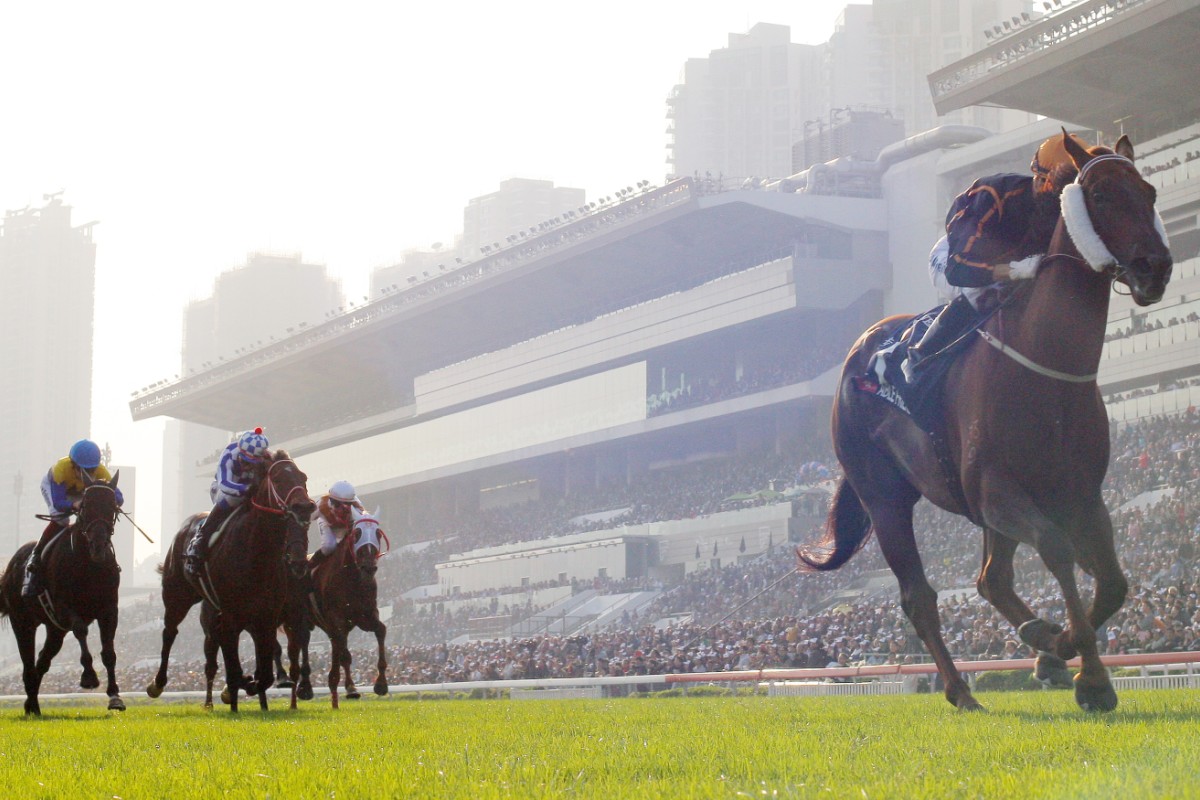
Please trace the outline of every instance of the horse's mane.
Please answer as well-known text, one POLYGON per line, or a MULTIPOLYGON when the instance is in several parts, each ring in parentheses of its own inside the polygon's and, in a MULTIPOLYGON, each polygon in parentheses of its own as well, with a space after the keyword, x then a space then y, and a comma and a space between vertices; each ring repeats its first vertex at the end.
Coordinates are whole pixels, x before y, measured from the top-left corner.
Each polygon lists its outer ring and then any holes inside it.
MULTIPOLYGON (((1061 215, 1061 195, 1066 186, 1075 181, 1079 171, 1073 163, 1067 162, 1057 166, 1049 173, 1045 188, 1033 195, 1034 211, 1031 218, 1033 222, 1028 231, 1023 244, 1019 249, 1022 256, 1045 251, 1061 215)), ((1087 148, 1090 155, 1110 154, 1114 152, 1108 147, 1098 145, 1087 148)))

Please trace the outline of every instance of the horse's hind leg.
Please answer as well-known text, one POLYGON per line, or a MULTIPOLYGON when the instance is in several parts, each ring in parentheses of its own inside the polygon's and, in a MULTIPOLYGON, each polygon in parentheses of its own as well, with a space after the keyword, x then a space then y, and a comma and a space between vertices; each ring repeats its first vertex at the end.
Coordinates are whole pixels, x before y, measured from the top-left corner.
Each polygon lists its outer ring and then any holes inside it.
POLYGON ((911 502, 888 499, 867 505, 884 557, 899 582, 902 608, 933 658, 945 685, 945 697, 959 710, 981 710, 982 706, 976 700, 956 667, 943 639, 936 592, 929 584, 918 552, 913 529, 912 510, 915 500, 911 502))
POLYGON ((983 564, 977 581, 978 592, 1005 617, 1026 643, 1038 651, 1035 675, 1037 679, 1050 686, 1065 688, 1072 686, 1072 678, 1065 661, 1053 652, 1056 636, 1062 632, 1062 627, 1038 618, 1014 590, 1013 558, 1020 543, 989 528, 984 528, 983 564))
POLYGON ((358 690, 353 680, 352 673, 352 663, 353 659, 352 654, 347 645, 343 650, 341 661, 345 680, 345 695, 347 699, 356 700, 361 698, 361 694, 358 690))
POLYGON ((24 623, 14 619, 12 625, 23 667, 22 676, 26 697, 24 705, 24 714, 40 715, 40 705, 38 701, 38 695, 41 679, 36 667, 36 624, 31 622, 24 623))
POLYGON ((217 639, 205 630, 203 645, 205 664, 204 668, 206 691, 204 705, 205 710, 213 710, 213 688, 218 668, 218 653, 219 647, 217 639))
POLYGON ((121 697, 116 675, 116 667, 115 638, 118 622, 118 612, 115 603, 110 608, 106 608, 98 617, 97 622, 101 644, 101 659, 106 671, 107 678, 106 693, 109 698, 108 710, 115 710, 124 711, 126 707, 121 697))
POLYGON ((167 671, 171 649, 178 634, 178 627, 196 601, 181 594, 168 592, 165 588, 163 593, 164 607, 164 626, 162 634, 162 645, 159 669, 151 683, 146 688, 147 695, 153 698, 159 697, 167 683, 168 677, 167 671))

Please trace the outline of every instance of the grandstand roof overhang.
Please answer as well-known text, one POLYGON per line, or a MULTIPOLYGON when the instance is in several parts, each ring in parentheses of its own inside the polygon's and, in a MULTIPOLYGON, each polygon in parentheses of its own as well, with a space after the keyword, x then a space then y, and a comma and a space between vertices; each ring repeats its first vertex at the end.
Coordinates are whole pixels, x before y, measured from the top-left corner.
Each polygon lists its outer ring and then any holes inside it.
POLYGON ((1193 0, 1087 0, 1073 3, 1018 28, 979 51, 928 76, 936 110, 941 114, 974 105, 997 106, 1027 111, 1112 134, 1125 131, 1139 141, 1158 136, 1200 119, 1200 94, 1194 87, 1200 68, 1196 47, 1200 37, 1200 6, 1193 0))
MULTIPOLYGON (((414 413, 410 391, 415 375, 576 323, 593 309, 634 304, 696 282, 697 276, 711 276, 790 253, 796 242, 817 229, 886 231, 883 201, 793 194, 755 190, 703 194, 684 179, 657 191, 673 189, 670 198, 647 211, 615 217, 618 221, 561 244, 553 243, 570 225, 523 243, 531 255, 514 254, 511 248, 371 302, 254 351, 136 395, 130 404, 133 420, 165 416, 231 431, 259 423, 289 438, 312 427, 305 422, 321 418, 327 427, 359 421, 390 428, 414 413), (341 420, 338 415, 353 409, 356 413, 341 420)), ((606 209, 615 212, 639 201, 635 199, 606 209)))

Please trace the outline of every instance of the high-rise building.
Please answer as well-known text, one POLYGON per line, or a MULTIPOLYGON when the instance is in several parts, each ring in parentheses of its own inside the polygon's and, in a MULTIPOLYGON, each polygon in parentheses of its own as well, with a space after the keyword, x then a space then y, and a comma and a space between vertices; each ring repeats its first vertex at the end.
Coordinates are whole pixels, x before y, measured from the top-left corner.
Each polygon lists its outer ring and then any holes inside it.
POLYGON ((684 66, 683 79, 668 96, 668 174, 677 177, 726 178, 741 181, 747 178, 780 178, 792 174, 792 145, 801 137, 804 120, 820 115, 822 107, 822 47, 791 43, 790 27, 759 22, 745 34, 730 34, 728 48, 712 51, 708 58, 690 58, 684 66))
MULTIPOLYGON (((1025 0, 875 0, 870 4, 847 4, 829 41, 820 45, 794 44, 788 26, 759 23, 744 34, 730 34, 728 47, 685 62, 682 82, 668 95, 668 176, 721 179, 725 188, 743 185, 745 178, 783 178, 796 172, 792 148, 803 141, 798 160, 811 165, 837 136, 864 134, 870 128, 872 140, 891 135, 885 119, 897 120, 908 137, 946 123, 976 125, 998 133, 1034 122, 1035 115, 1010 109, 975 106, 939 116, 934 108, 928 85, 929 74, 984 44, 993 28, 1002 23, 1007 28, 1031 18, 1025 0), (870 124, 850 125, 844 113, 879 114, 870 124)), ((833 149, 832 157, 856 154, 833 149)))
POLYGON ((47 195, 45 207, 7 211, 0 227, 0 277, 6 290, 0 294, 0 363, 4 363, 5 383, 0 396, 0 522, 0 553, 10 554, 18 543, 33 539, 44 525, 33 516, 46 510, 40 494, 40 482, 52 463, 66 454, 73 441, 90 436, 92 362, 96 246, 92 237, 93 222, 78 226, 71 224, 72 209, 57 195, 47 195))
POLYGON ((584 204, 586 198, 584 189, 555 187, 553 181, 513 178, 501 182, 498 191, 470 199, 464 211, 464 226, 460 251, 464 259, 473 259, 490 250, 511 243, 509 237, 523 237, 538 232, 538 226, 549 224, 557 218, 561 224, 564 212, 575 211, 584 204))
MULTIPOLYGON (((224 363, 251 357, 254 350, 305 328, 344 308, 345 301, 339 281, 328 276, 324 265, 304 263, 300 255, 249 254, 246 265, 224 272, 214 282, 212 296, 191 302, 184 310, 181 376, 211 370, 224 363)), ((230 440, 233 433, 193 423, 171 421, 164 434, 162 529, 167 540, 178 530, 185 516, 208 509, 208 492, 215 465, 214 457, 230 440)), ((270 420, 245 419, 243 429, 266 425, 269 434, 283 435, 284 431, 271 431, 270 420)))

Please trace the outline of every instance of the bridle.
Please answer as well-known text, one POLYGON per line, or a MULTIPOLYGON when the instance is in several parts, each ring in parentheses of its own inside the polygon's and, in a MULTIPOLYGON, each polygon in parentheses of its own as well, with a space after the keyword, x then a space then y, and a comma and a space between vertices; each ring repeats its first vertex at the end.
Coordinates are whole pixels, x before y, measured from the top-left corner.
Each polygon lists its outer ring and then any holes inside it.
MULTIPOLYGON (((1095 155, 1081 167, 1074 181, 1063 189, 1061 201, 1062 220, 1067 233, 1079 256, 1063 253, 1047 254, 1038 268, 1043 268, 1052 260, 1068 260, 1084 265, 1109 280, 1111 291, 1127 272, 1127 268, 1110 252, 1094 228, 1086 208, 1083 180, 1094 164, 1115 161, 1134 167, 1133 162, 1124 156, 1114 153, 1095 155)), ((976 331, 989 345, 1024 367, 1045 377, 1069 383, 1091 383, 1097 379, 1098 373, 1079 375, 1052 369, 1039 364, 1005 343, 997 337, 980 327, 976 331)), ((1016 297, 1021 287, 1017 287, 989 316, 995 314, 1016 297)), ((1155 226, 1165 242, 1166 236, 1161 219, 1155 210, 1155 226)))
POLYGON ((308 500, 307 490, 301 482, 290 487, 286 494, 281 494, 274 480, 273 473, 276 468, 286 464, 295 466, 294 462, 288 459, 282 459, 273 462, 269 465, 263 480, 266 497, 266 504, 260 503, 258 497, 262 492, 256 492, 250 503, 254 509, 278 516, 285 516, 298 525, 307 526, 308 521, 301 518, 292 502, 293 497, 298 491, 303 500, 308 500))
POLYGON ((107 540, 105 544, 109 552, 115 557, 115 550, 112 543, 112 539, 115 529, 116 515, 115 490, 109 485, 102 483, 97 483, 85 487, 80 505, 80 512, 76 523, 72 528, 70 539, 71 552, 76 555, 77 549, 75 544, 76 536, 82 537, 88 544, 90 549, 97 532, 107 540), (112 500, 110 506, 114 509, 111 520, 101 514, 92 516, 89 494, 98 491, 107 491, 112 500), (89 518, 84 521, 86 509, 89 518))

